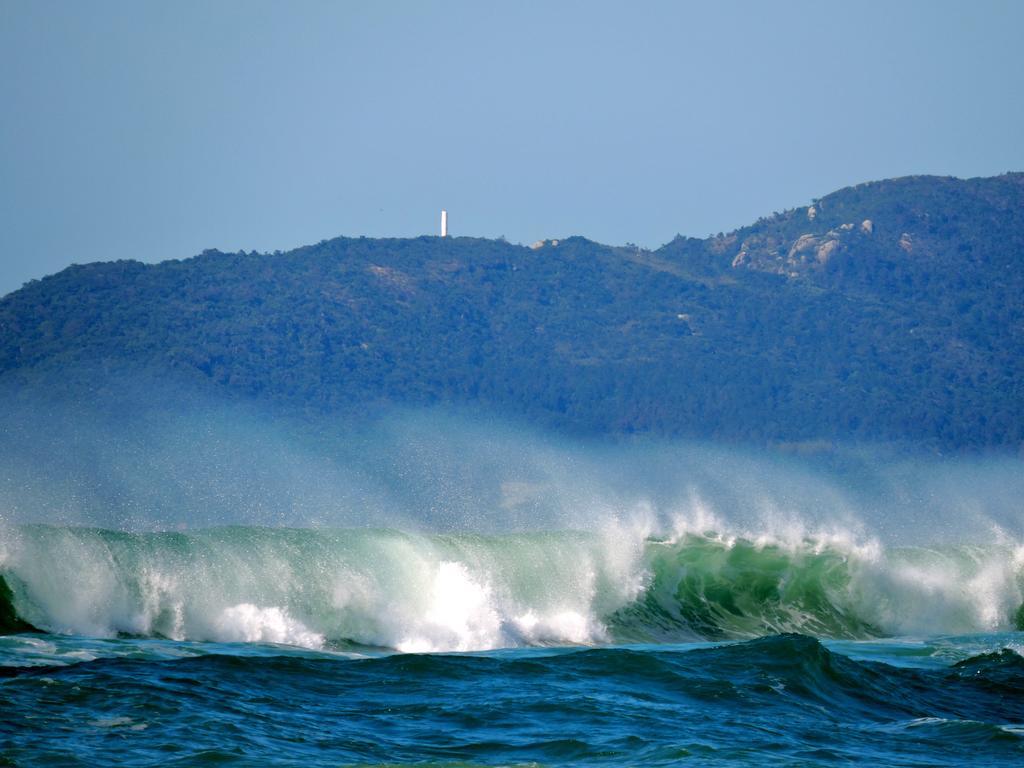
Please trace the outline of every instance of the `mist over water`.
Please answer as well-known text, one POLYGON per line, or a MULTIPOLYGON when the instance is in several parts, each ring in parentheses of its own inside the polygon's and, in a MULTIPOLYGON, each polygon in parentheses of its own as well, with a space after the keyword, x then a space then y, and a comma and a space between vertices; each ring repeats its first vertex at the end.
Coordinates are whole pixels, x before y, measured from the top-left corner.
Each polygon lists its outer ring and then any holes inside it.
POLYGON ((313 527, 372 527, 424 531, 490 532, 576 529, 591 530, 603 521, 637 522, 662 533, 705 519, 744 535, 838 531, 904 544, 989 542, 993 536, 1024 537, 1024 460, 1017 456, 945 457, 915 454, 890 446, 811 446, 815 452, 766 450, 684 441, 568 437, 476 411, 444 409, 390 409, 362 418, 289 418, 246 404, 224 401, 144 380, 91 399, 4 397, 8 407, 0 414, 0 516, 9 522, 36 522, 139 531, 234 525, 313 527))
POLYGON ((285 643, 313 648, 377 646, 407 651, 474 650, 522 645, 668 641, 753 637, 780 631, 849 638, 1014 629, 1022 600, 1024 471, 1017 457, 947 459, 915 456, 880 447, 826 447, 809 456, 688 442, 570 438, 464 410, 393 410, 363 419, 306 421, 273 416, 249 406, 196 398, 146 398, 140 388, 118 408, 82 407, 81 402, 20 400, 2 416, 0 566, 19 618, 47 631, 104 637, 128 634, 186 640, 285 643))

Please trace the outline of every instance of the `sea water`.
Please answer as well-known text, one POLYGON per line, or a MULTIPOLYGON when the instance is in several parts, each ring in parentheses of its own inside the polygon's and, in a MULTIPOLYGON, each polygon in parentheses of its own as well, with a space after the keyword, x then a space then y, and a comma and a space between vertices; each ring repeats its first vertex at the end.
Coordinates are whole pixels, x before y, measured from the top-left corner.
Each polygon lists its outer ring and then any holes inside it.
POLYGON ((588 530, 547 530, 502 534, 413 532, 391 529, 293 529, 242 526, 148 533, 47 525, 7 525, 0 533, 0 616, 10 634, 0 637, 0 765, 589 765, 762 764, 1011 765, 1024 761, 1024 549, 1004 536, 973 544, 893 545, 841 533, 728 531, 700 521, 672 528, 611 524, 588 530))

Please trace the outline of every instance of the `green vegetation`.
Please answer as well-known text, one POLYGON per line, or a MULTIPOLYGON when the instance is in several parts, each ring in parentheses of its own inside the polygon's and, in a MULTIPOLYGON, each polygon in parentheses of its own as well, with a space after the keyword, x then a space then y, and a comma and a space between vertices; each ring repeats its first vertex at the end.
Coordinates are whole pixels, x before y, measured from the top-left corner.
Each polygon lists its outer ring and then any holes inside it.
POLYGON ((400 404, 466 403, 573 431, 622 434, 641 432, 757 443, 871 439, 908 441, 938 449, 1014 448, 1024 440, 1024 173, 985 179, 912 177, 845 188, 807 207, 772 216, 736 232, 706 240, 679 238, 656 251, 608 247, 576 237, 532 249, 482 238, 336 239, 281 254, 206 252, 192 259, 149 265, 131 261, 74 266, 0 299, 0 380, 22 391, 61 391, 80 397, 100 397, 112 375, 135 371, 196 382, 224 393, 314 415, 400 404))

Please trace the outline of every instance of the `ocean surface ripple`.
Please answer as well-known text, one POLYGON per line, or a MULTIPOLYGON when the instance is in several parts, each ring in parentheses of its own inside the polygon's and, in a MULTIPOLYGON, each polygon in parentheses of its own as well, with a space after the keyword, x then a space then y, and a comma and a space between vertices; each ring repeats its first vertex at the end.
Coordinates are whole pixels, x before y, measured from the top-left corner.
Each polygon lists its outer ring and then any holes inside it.
POLYGON ((29 524, 4 531, 0 561, 0 765, 566 765, 783 764, 1004 765, 1024 761, 1024 635, 1021 631, 1022 557, 1014 543, 890 548, 834 536, 747 538, 691 529, 663 537, 632 529, 504 534, 421 534, 382 529, 320 530, 235 527, 171 533, 131 533, 29 524))

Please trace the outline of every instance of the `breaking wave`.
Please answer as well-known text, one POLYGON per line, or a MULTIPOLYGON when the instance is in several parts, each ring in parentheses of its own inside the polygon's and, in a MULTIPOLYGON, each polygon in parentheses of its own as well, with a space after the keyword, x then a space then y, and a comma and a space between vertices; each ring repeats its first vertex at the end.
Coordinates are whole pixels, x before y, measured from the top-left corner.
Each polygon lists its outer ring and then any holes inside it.
POLYGON ((29 625, 45 632, 104 637, 127 635, 230 642, 278 643, 314 648, 373 646, 408 651, 470 651, 512 646, 737 639, 792 632, 826 638, 864 638, 899 635, 984 632, 1021 628, 1024 594, 1024 549, 1012 542, 936 547, 888 547, 843 536, 739 536, 708 530, 683 530, 657 537, 641 526, 610 525, 596 532, 569 531, 496 535, 410 533, 392 530, 325 530, 230 527, 183 532, 129 533, 97 529, 29 525, 0 530, 0 630, 17 631, 29 625))

